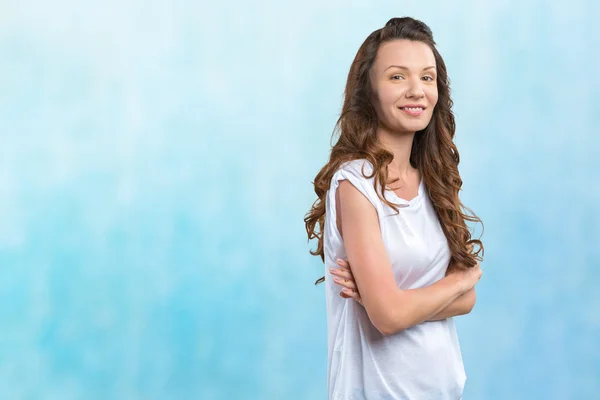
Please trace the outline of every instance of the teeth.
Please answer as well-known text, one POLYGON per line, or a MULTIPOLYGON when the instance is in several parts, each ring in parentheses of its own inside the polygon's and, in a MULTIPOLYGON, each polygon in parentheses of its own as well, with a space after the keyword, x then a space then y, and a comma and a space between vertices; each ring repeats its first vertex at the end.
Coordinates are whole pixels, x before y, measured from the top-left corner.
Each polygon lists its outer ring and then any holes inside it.
POLYGON ((420 107, 415 108, 403 107, 402 109, 413 111, 421 111, 424 109, 420 107))

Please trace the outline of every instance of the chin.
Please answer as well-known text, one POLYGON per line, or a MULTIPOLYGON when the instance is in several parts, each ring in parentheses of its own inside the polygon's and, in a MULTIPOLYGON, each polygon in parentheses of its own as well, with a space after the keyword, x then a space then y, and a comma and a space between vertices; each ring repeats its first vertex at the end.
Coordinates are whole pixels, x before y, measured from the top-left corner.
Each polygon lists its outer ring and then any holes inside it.
POLYGON ((411 132, 415 132, 420 131, 426 128, 427 127, 429 122, 425 125, 422 121, 417 123, 416 121, 412 123, 400 124, 399 125, 398 130, 400 131, 411 132))

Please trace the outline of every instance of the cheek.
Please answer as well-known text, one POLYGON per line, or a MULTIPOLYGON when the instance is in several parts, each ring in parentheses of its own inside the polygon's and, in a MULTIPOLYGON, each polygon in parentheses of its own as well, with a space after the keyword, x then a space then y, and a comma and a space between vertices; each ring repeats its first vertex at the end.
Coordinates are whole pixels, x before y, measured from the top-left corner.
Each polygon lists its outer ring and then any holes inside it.
POLYGON ((397 91, 388 89, 389 90, 383 90, 379 92, 379 101, 382 108, 386 108, 396 103, 398 98, 398 94, 397 91))
POLYGON ((433 90, 427 94, 428 101, 431 106, 432 110, 434 108, 437 103, 438 99, 438 94, 437 90, 433 90))
POLYGON ((380 91, 376 99, 377 102, 375 106, 379 118, 384 121, 389 121, 396 118, 394 111, 398 96, 394 94, 389 91, 380 91))

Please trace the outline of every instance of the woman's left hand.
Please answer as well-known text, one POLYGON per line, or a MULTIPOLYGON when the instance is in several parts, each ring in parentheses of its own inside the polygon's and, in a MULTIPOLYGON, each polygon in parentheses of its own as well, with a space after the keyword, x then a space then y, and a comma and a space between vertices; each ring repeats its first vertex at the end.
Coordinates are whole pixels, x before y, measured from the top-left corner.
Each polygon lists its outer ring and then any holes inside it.
POLYGON ((344 288, 340 294, 341 297, 346 298, 353 298, 359 303, 364 306, 357 286, 350 268, 350 263, 346 260, 338 259, 339 268, 335 268, 331 273, 335 276, 333 281, 335 282, 344 288))

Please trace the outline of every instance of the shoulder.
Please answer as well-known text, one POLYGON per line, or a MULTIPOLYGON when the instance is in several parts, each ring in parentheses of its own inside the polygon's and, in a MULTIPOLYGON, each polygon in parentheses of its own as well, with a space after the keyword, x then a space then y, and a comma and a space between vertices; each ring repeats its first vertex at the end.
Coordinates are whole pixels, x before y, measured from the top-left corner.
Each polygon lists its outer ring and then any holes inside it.
POLYGON ((369 177, 373 171, 373 167, 371 163, 364 159, 357 159, 343 163, 334 175, 332 182, 334 188, 341 184, 341 195, 355 197, 359 192, 377 209, 379 208, 380 200, 374 188, 374 177, 369 177), (359 190, 357 193, 351 186, 359 190), (346 184, 341 182, 346 180, 346 184))
POLYGON ((368 160, 364 159, 354 159, 356 160, 347 161, 340 165, 338 172, 341 171, 347 172, 360 179, 367 180, 374 179, 365 177, 373 174, 373 166, 368 160))

